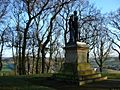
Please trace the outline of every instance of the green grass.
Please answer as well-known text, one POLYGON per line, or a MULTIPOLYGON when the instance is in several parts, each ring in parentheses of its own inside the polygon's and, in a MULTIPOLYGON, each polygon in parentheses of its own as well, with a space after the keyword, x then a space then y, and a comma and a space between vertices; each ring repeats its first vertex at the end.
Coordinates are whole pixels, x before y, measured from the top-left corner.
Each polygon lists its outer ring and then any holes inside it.
POLYGON ((106 76, 109 78, 107 79, 120 79, 120 73, 104 73, 101 75, 106 76))
MULTIPOLYGON (((120 82, 110 81, 109 80, 107 81, 96 82, 94 83, 81 86, 77 86, 72 83, 68 82, 70 83, 67 83, 63 81, 58 81, 50 79, 50 76, 51 78, 52 74, 41 74, 39 75, 34 75, 24 76, 26 75, 20 76, 1 76, 0 79, 0 90, 110 90, 110 88, 113 88, 117 86, 120 87, 120 83, 119 85, 120 82)), ((105 76, 107 75, 109 79, 120 79, 120 74, 115 74, 117 73, 111 74, 104 74, 106 73, 102 74, 105 76)), ((116 90, 120 90, 120 89, 116 89, 116 90)))
POLYGON ((25 87, 0 87, 0 90, 56 90, 51 88, 50 87, 40 86, 39 86, 29 86, 25 87))
POLYGON ((45 79, 46 78, 50 76, 52 74, 48 75, 50 74, 45 74, 43 75, 42 73, 41 75, 27 76, 4 76, 0 77, 0 90, 56 90, 50 87, 48 87, 42 84, 42 83, 45 79))

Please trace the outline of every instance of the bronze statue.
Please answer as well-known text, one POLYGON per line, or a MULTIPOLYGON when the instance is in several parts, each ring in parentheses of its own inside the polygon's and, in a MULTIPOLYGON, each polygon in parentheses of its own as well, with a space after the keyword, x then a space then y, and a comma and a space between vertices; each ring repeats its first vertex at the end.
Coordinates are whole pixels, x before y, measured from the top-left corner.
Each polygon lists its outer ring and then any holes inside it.
POLYGON ((73 28, 73 15, 71 15, 69 21, 69 28, 70 34, 70 38, 69 42, 72 43, 75 41, 74 35, 75 37, 75 32, 73 28))
POLYGON ((74 11, 73 24, 73 28, 75 32, 75 37, 74 35, 75 41, 75 42, 79 40, 79 39, 78 26, 78 20, 77 11, 74 11))
POLYGON ((75 43, 80 40, 79 39, 78 25, 78 20, 77 11, 74 11, 74 14, 70 16, 69 23, 69 24, 70 38, 69 43, 75 43))

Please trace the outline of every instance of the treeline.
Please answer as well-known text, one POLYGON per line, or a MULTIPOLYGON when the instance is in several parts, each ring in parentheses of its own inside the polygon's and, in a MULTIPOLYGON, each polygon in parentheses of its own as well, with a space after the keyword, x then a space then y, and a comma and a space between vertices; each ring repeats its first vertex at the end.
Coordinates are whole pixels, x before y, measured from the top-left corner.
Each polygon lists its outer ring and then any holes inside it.
MULTIPOLYGON (((68 21, 69 17, 73 12, 75 10, 78 12, 79 24, 80 39, 88 44, 90 48, 89 51, 88 55, 93 55, 95 58, 96 63, 99 65, 101 72, 102 70, 103 64, 107 57, 111 54, 112 50, 115 50, 120 56, 120 53, 116 47, 120 48, 120 45, 116 42, 120 41, 119 33, 120 27, 120 9, 117 10, 113 12, 103 15, 100 10, 96 8, 93 4, 91 4, 86 0, 4 0, 0 1, 0 36, 0 71, 2 68, 2 59, 3 51, 4 51, 6 47, 10 49, 11 49, 13 57, 16 67, 16 72, 20 75, 24 75, 28 73, 30 69, 32 66, 36 74, 43 73, 45 73, 46 61, 45 62, 46 54, 50 53, 49 54, 49 63, 47 66, 48 72, 51 65, 52 60, 56 60, 57 62, 57 57, 62 58, 64 57, 64 53, 62 49, 63 46, 68 42, 69 38, 69 28, 68 21)), ((89 58, 88 61, 89 63, 89 58)))

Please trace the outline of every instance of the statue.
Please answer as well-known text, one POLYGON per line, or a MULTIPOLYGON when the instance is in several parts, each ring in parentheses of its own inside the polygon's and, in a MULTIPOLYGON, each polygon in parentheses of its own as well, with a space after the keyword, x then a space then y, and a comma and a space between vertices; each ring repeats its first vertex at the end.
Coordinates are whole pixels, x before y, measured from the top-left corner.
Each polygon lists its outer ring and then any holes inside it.
POLYGON ((73 15, 71 15, 69 21, 69 26, 70 38, 69 43, 74 43, 75 39, 75 37, 74 39, 75 33, 73 27, 73 15))
POLYGON ((78 20, 77 11, 74 11, 73 24, 73 28, 75 32, 75 37, 74 35, 75 41, 75 42, 79 40, 79 39, 78 26, 78 20))
POLYGON ((70 38, 69 43, 75 43, 80 40, 79 39, 78 25, 78 20, 77 11, 74 11, 74 14, 70 16, 69 23, 69 24, 70 38))

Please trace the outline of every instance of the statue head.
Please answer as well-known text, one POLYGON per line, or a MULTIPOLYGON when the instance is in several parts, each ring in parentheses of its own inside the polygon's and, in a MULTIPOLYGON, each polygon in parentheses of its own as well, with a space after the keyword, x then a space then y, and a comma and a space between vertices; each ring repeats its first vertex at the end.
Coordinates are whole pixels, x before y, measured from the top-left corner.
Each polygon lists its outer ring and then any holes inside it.
POLYGON ((77 11, 74 11, 74 15, 76 16, 77 15, 77 11))

